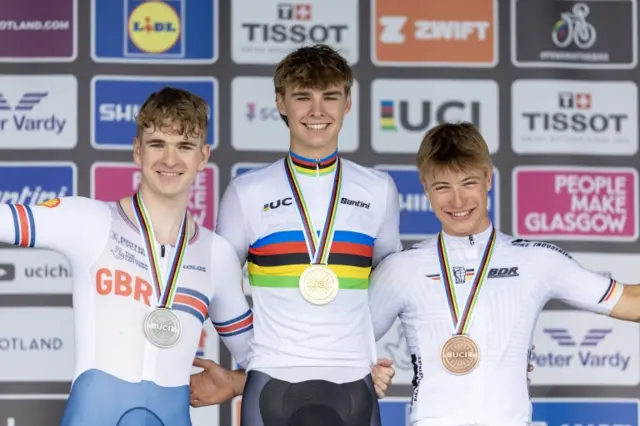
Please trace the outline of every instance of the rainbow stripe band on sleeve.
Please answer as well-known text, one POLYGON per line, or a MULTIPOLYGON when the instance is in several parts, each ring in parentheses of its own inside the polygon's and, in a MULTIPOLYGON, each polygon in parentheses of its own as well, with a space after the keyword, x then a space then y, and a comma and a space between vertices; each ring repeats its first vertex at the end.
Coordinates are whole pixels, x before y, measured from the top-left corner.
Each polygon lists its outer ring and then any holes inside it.
MULTIPOLYGON (((249 248, 248 265, 248 272, 251 285, 257 287, 282 288, 298 288, 300 276, 310 263, 307 249, 302 231, 284 231, 272 234, 258 240, 249 248)), ((339 277, 340 289, 361 290, 368 289, 374 246, 374 238, 364 234, 353 232, 336 230, 327 264, 339 277)))
POLYGON ((598 303, 604 303, 608 301, 614 297, 621 288, 621 287, 617 281, 613 279, 610 279, 610 284, 605 293, 598 303))
POLYGON ((31 209, 28 205, 16 204, 9 204, 9 207, 12 213, 14 225, 15 233, 14 245, 33 248, 35 245, 36 237, 34 217, 31 209))
POLYGON ((213 322, 214 327, 216 331, 220 337, 229 337, 241 334, 252 329, 253 327, 253 315, 251 310, 249 310, 237 317, 228 321, 216 323, 217 322, 213 322))

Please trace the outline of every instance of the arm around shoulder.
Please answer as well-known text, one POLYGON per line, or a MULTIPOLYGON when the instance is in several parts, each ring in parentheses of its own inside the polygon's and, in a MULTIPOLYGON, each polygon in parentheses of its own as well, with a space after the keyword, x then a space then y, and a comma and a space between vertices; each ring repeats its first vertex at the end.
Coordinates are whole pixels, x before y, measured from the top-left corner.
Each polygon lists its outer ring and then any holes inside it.
POLYGON ((214 234, 214 246, 212 250, 212 279, 214 283, 214 291, 209 308, 209 315, 217 333, 236 361, 244 368, 247 362, 250 351, 249 343, 253 335, 253 315, 242 287, 243 282, 242 268, 233 248, 226 240, 219 236, 214 234))
POLYGON ((229 184, 222 197, 218 213, 217 222, 215 230, 216 234, 225 239, 231 246, 234 250, 241 264, 245 262, 249 245, 246 219, 244 215, 242 202, 235 181, 232 180, 229 184))
POLYGON ((385 209, 383 213, 383 217, 379 231, 375 241, 373 262, 374 268, 383 259, 392 254, 401 251, 403 247, 400 235, 400 222, 399 201, 397 188, 391 176, 386 173, 386 190, 385 209))
POLYGON ((369 298, 369 305, 371 313, 375 337, 376 341, 382 338, 392 326, 398 316, 405 310, 408 293, 412 279, 408 275, 407 262, 402 253, 396 253, 385 258, 372 273, 370 277, 369 298))

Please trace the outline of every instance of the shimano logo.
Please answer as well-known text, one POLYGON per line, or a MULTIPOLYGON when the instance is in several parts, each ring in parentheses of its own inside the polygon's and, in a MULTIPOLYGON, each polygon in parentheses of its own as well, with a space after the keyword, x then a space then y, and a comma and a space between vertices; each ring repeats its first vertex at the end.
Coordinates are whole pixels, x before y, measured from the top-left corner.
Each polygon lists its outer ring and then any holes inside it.
POLYGON ((515 277, 519 276, 518 267, 512 267, 508 268, 491 268, 488 272, 487 278, 502 278, 515 277))
POLYGON ((358 200, 358 201, 351 200, 347 198, 343 197, 340 202, 342 204, 369 209, 370 207, 370 203, 366 203, 362 201, 358 200))
POLYGON ((134 104, 105 103, 104 103, 99 106, 100 121, 107 122, 133 122, 135 119, 140 109, 140 105, 134 104))
POLYGON ((11 129, 20 132, 34 132, 43 131, 58 134, 62 133, 65 127, 67 120, 59 117, 54 114, 47 114, 42 116, 32 113, 36 107, 41 101, 50 95, 46 90, 41 92, 24 92, 19 100, 13 105, 7 100, 4 94, 0 93, 0 112, 14 112, 7 118, 0 118, 0 131, 10 130, 11 129))

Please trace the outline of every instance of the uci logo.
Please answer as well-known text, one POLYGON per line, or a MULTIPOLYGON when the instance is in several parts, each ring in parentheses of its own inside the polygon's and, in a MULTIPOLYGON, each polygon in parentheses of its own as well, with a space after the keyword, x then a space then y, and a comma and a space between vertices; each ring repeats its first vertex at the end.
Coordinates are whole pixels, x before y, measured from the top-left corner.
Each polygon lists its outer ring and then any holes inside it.
POLYGON ((133 44, 139 49, 145 52, 152 53, 162 53, 172 48, 179 41, 181 30, 181 23, 180 18, 174 9, 170 6, 161 2, 145 2, 133 10, 129 17, 128 28, 129 37, 133 44))
POLYGON ((288 206, 292 205, 293 201, 291 197, 287 197, 276 201, 272 201, 268 203, 265 203, 263 207, 263 211, 266 212, 270 210, 274 210, 280 207, 281 206, 288 206))

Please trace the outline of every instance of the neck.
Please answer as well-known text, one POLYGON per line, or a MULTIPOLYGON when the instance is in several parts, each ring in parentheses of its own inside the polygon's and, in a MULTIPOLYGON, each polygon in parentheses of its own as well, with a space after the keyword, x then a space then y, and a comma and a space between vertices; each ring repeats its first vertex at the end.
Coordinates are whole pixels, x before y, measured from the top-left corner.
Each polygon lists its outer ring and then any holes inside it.
POLYGON ((337 151, 337 140, 330 142, 321 147, 311 147, 292 139, 290 142, 290 152, 292 152, 299 156, 303 157, 317 161, 325 158, 331 155, 337 151))
POLYGON ((142 184, 139 191, 146 210, 152 225, 157 242, 161 244, 174 244, 180 231, 180 227, 187 207, 188 199, 188 193, 173 197, 164 197, 154 193, 142 184))
POLYGON ((326 174, 332 172, 335 168, 338 156, 338 151, 335 149, 332 151, 317 157, 308 157, 298 151, 291 149, 289 155, 297 172, 305 174, 326 174))
POLYGON ((487 238, 492 225, 492 224, 487 214, 477 222, 470 232, 461 233, 450 230, 443 226, 443 232, 447 237, 456 239, 457 238, 466 238, 479 235, 480 234, 487 234, 487 238))

